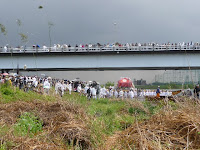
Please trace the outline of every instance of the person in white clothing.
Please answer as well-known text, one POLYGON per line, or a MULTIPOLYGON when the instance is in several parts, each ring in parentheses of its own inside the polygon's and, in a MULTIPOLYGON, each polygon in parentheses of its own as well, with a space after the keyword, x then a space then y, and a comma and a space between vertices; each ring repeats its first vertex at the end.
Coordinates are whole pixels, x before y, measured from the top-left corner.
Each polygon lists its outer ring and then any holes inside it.
POLYGON ((106 91, 106 96, 104 97, 109 98, 110 94, 110 92, 107 88, 106 91))
POLYGON ((63 87, 65 92, 67 89, 67 84, 63 82, 63 87))
POLYGON ((119 98, 123 100, 124 93, 122 89, 121 89, 119 93, 119 98))
POLYGON ((7 52, 8 49, 6 45, 5 47, 4 45, 3 52, 7 52))
POLYGON ((99 98, 103 98, 102 89, 101 87, 99 93, 99 98))
POLYGON ((55 88, 56 94, 60 94, 61 98, 64 94, 64 88, 63 83, 62 83, 59 81, 58 81, 55 86, 55 88))
POLYGON ((124 93, 124 99, 127 99, 128 98, 128 94, 126 90, 124 93))
POLYGON ((114 93, 115 98, 118 98, 118 91, 116 89, 114 93))
POLYGON ((105 98, 106 96, 106 88, 104 86, 101 90, 103 91, 101 91, 102 93, 102 98, 105 98))
POLYGON ((80 83, 77 88, 77 92, 81 94, 81 89, 82 91, 81 85, 80 83))
POLYGON ((112 98, 113 98, 114 91, 112 90, 114 89, 110 89, 109 93, 109 97, 112 98))
POLYGON ((58 93, 58 89, 60 82, 59 80, 58 83, 57 81, 55 85, 55 89, 56 95, 58 93))
POLYGON ((69 81, 68 86, 69 93, 71 96, 72 86, 70 82, 69 81))
POLYGON ((43 49, 44 51, 48 51, 47 46, 43 45, 43 49))
POLYGON ((62 81, 61 86, 61 90, 60 88, 61 92, 61 97, 64 95, 65 87, 64 81, 62 81))
POLYGON ((87 84, 84 88, 84 95, 87 95, 87 91, 89 87, 88 86, 87 84))
POLYGON ((33 86, 36 88, 38 85, 38 81, 37 80, 35 81, 33 86))
POLYGON ((92 98, 95 99, 97 99, 96 94, 96 90, 93 86, 91 89, 92 98))
POLYGON ((134 97, 137 97, 137 90, 134 90, 134 97))
POLYGON ((43 85, 44 91, 45 94, 49 94, 50 84, 47 79, 46 79, 43 85))
POLYGON ((130 99, 133 99, 134 97, 134 93, 132 89, 131 91, 130 89, 129 94, 130 99))

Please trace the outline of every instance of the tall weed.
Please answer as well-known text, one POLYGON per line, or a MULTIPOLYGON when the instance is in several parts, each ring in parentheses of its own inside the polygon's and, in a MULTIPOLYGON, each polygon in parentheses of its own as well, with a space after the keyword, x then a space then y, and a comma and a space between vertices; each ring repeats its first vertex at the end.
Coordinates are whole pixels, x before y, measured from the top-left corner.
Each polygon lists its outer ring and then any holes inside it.
POLYGON ((15 135, 22 136, 28 135, 31 136, 35 135, 37 132, 42 131, 42 121, 39 120, 35 115, 31 113, 26 112, 22 114, 17 122, 14 127, 14 131, 15 135))

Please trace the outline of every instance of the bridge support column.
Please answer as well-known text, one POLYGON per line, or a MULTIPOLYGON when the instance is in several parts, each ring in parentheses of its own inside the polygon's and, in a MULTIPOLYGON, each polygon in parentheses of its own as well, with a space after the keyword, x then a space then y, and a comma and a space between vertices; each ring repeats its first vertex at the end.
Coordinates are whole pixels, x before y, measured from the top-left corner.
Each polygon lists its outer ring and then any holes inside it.
POLYGON ((19 64, 17 64, 17 70, 16 71, 18 75, 19 73, 19 64))
POLYGON ((19 74, 19 67, 17 70, 17 74, 19 74))

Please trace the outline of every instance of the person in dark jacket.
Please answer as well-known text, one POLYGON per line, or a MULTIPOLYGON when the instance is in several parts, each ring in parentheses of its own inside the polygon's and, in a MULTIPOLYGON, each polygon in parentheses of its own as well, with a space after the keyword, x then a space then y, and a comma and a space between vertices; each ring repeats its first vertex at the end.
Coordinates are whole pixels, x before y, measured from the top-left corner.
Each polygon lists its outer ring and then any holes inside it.
POLYGON ((194 89, 194 97, 199 99, 199 95, 200 89, 199 84, 197 84, 194 89))
POLYGON ((87 90, 87 96, 88 100, 90 100, 92 95, 91 94, 91 86, 89 86, 89 88, 87 90))

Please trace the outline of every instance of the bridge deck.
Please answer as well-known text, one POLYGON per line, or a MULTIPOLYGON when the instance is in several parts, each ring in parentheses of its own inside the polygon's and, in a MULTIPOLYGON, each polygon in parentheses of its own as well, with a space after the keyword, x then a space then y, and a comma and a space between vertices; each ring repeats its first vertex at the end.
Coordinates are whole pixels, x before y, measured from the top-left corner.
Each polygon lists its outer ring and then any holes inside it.
POLYGON ((87 48, 78 48, 74 47, 68 48, 61 48, 57 49, 49 48, 41 49, 43 48, 32 49, 34 48, 18 49, 7 49, 7 51, 0 51, 0 70, 24 70, 24 66, 27 65, 26 71, 43 70, 53 71, 54 70, 105 70, 154 70, 189 69, 200 69, 200 46, 190 46, 180 47, 176 46, 166 47, 154 46, 156 47, 146 46, 148 47, 142 46, 136 47, 109 47, 87 48))
POLYGON ((170 46, 133 46, 129 47, 125 46, 121 47, 92 47, 88 48, 84 47, 85 48, 75 47, 55 48, 55 47, 35 48, 31 47, 23 48, 9 48, 5 50, 4 48, 0 48, 0 55, 21 54, 39 53, 40 54, 50 54, 54 55, 62 53, 69 54, 79 54, 83 55, 104 53, 107 54, 120 53, 118 52, 129 53, 172 53, 176 53, 195 52, 200 52, 200 45, 195 45, 197 46, 192 45, 180 46, 172 45, 170 46))

